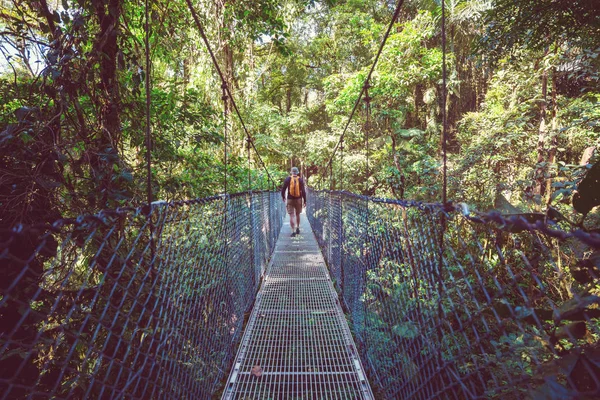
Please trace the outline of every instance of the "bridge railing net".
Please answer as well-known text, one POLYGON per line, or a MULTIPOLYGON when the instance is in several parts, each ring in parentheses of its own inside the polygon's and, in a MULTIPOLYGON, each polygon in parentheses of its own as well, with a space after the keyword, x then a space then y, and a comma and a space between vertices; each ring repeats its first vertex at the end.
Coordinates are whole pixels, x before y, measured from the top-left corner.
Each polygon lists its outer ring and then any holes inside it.
POLYGON ((506 218, 498 214, 478 215, 463 208, 372 199, 347 193, 310 190, 307 213, 352 322, 352 327, 374 388, 382 398, 578 398, 582 396, 597 398, 600 393, 600 274, 597 265, 600 236, 574 234, 541 224, 532 224, 518 217, 506 218))
POLYGON ((0 399, 29 398, 178 398, 208 399, 219 389, 239 341, 245 314, 251 305, 282 225, 283 204, 278 193, 259 192, 238 194, 185 202, 154 203, 148 216, 149 208, 121 209, 57 222, 50 226, 18 227, 1 232, 0 257, 2 279, 0 300, 0 399))

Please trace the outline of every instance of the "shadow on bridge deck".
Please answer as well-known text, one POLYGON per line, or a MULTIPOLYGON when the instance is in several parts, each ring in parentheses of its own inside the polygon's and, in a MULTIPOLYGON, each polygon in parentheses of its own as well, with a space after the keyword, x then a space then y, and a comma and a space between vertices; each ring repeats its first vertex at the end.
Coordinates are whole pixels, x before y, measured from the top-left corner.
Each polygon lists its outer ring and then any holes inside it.
POLYGON ((284 225, 271 262, 258 295, 223 395, 223 399, 370 399, 373 397, 348 326, 317 243, 306 217, 302 214, 301 235, 291 238, 289 222, 284 225))

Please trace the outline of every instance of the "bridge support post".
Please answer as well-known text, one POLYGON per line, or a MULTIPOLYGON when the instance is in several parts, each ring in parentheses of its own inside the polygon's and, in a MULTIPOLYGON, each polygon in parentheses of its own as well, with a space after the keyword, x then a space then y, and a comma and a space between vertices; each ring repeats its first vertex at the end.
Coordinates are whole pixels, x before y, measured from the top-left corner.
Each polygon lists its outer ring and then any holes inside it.
POLYGON ((329 266, 330 272, 333 272, 332 247, 332 234, 333 228, 332 230, 333 221, 332 208, 333 210, 332 203, 332 192, 330 189, 329 194, 328 202, 327 219, 327 228, 328 242, 327 261, 329 266))

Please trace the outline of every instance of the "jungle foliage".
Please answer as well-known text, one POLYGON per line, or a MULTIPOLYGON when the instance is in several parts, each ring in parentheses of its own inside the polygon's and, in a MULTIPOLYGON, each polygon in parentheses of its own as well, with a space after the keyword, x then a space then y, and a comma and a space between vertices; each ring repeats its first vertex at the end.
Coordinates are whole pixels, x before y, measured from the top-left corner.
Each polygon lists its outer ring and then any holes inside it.
MULTIPOLYGON (((194 3, 256 146, 274 176, 281 178, 290 165, 299 165, 311 184, 388 197, 438 201, 441 188, 441 2, 433 0, 406 0, 371 81, 372 117, 369 127, 369 165, 367 169, 365 110, 361 108, 352 122, 343 149, 333 161, 333 180, 324 169, 353 105, 395 6, 394 2, 358 1, 261 0, 194 3)), ((8 224, 52 219, 145 200, 145 104, 144 4, 115 0, 39 1, 17 2, 3 0, 1 18, 3 59, 0 80, 2 148, 2 222, 8 224)), ((565 4, 553 1, 455 0, 447 1, 449 156, 450 198, 485 209, 500 208, 506 203, 525 213, 555 207, 579 222, 582 214, 572 215, 571 198, 580 180, 597 159, 599 100, 600 9, 594 0, 579 0, 565 4)), ((152 176, 154 197, 167 200, 208 196, 223 191, 225 126, 219 81, 184 1, 150 1, 152 176)), ((229 192, 248 189, 247 173, 250 168, 254 188, 266 188, 265 174, 252 151, 248 163, 247 146, 239 121, 228 115, 229 192)))
MULTIPOLYGON (((249 150, 241 124, 232 113, 224 117, 221 84, 184 0, 149 0, 151 70, 145 68, 145 3, 120 0, 0 0, 0 225, 43 223, 146 201, 145 78, 150 74, 152 189, 153 199, 172 200, 206 197, 223 192, 226 174, 228 193, 272 187, 255 153, 249 150)), ((293 164, 299 167, 311 186, 385 197, 431 202, 441 201, 442 67, 441 4, 439 0, 406 0, 370 82, 370 122, 363 104, 349 125, 342 150, 337 153, 330 171, 325 168, 359 93, 396 4, 391 1, 355 0, 203 0, 193 1, 255 146, 278 184, 293 164)), ((600 3, 595 0, 446 0, 447 31, 448 198, 483 211, 496 210, 592 231, 600 228, 600 151, 600 3)), ((569 301, 573 292, 598 297, 597 273, 600 257, 588 249, 555 246, 566 275, 557 277, 544 270, 558 300, 569 301)), ((44 272, 43 259, 29 278, 35 287, 44 272)), ((597 347, 598 336, 584 338, 597 347)), ((16 276, 21 272, 15 269, 4 276, 16 276)), ((33 240, 23 252, 36 248, 33 240)))

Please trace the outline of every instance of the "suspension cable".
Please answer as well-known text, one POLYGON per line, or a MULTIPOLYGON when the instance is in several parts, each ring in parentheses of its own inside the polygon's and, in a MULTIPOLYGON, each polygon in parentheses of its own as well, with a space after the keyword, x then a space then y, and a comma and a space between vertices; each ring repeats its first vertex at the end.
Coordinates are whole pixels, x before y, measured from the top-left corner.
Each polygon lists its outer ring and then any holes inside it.
POLYGON ((192 4, 191 0, 186 0, 187 4, 196 26, 210 55, 211 59, 220 78, 223 86, 228 95, 228 98, 237 116, 244 131, 264 170, 266 171, 268 178, 272 183, 274 188, 276 184, 274 180, 271 176, 254 143, 254 141, 245 124, 234 98, 216 58, 216 57, 211 47, 197 13, 192 4))
MULTIPOLYGON (((377 53, 359 94, 355 102, 352 110, 340 137, 340 138, 335 146, 327 164, 324 169, 326 171, 331 165, 334 157, 345 135, 355 113, 361 101, 363 94, 365 91, 365 84, 370 81, 373 72, 378 62, 380 56, 390 34, 391 30, 399 15, 402 6, 405 0, 398 0, 393 16, 381 42, 377 53)), ((322 179, 322 174, 319 178, 318 184, 320 184, 322 179)))

